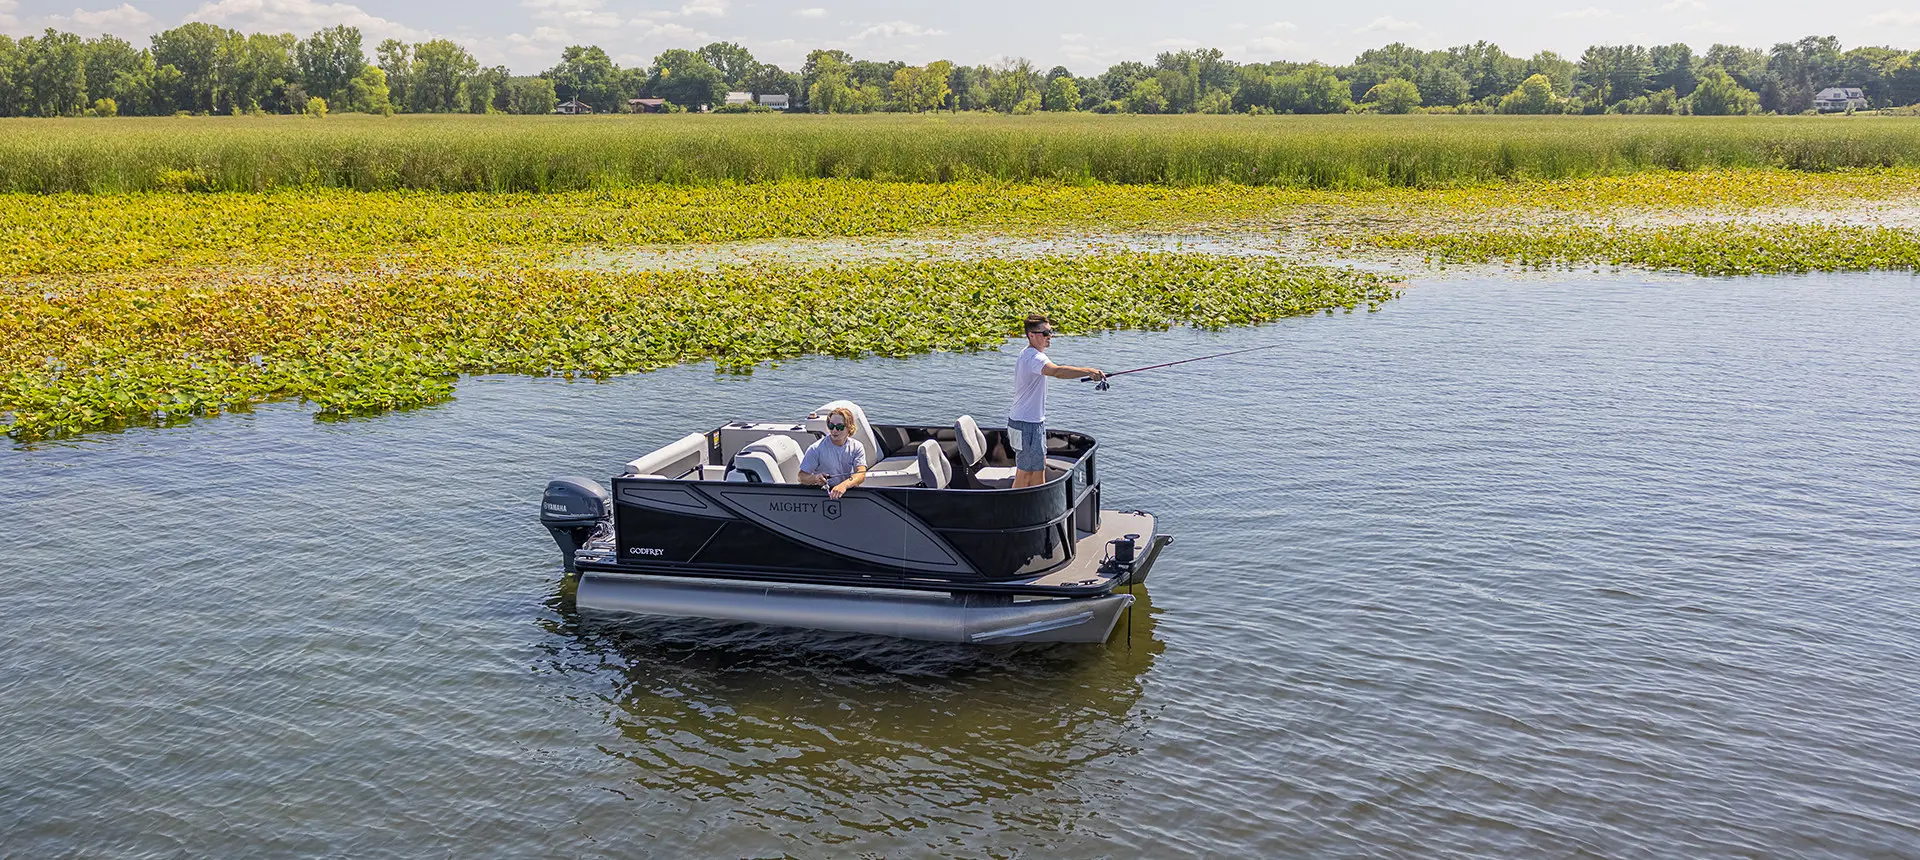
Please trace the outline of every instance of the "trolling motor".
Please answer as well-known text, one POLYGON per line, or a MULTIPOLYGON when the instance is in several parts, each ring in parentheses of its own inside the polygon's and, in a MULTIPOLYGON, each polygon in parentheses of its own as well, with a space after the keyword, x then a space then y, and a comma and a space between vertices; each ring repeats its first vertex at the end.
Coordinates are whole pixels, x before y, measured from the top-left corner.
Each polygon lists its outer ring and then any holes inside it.
POLYGON ((1136 559, 1137 545, 1140 534, 1127 534, 1108 542, 1108 555, 1103 561, 1104 566, 1116 571, 1124 570, 1130 577, 1136 559))
POLYGON ((598 527, 609 520, 611 509, 611 495, 596 481, 584 478, 557 478, 549 482, 543 496, 540 521, 549 531, 563 555, 564 568, 568 573, 576 572, 575 553, 590 540, 598 527))

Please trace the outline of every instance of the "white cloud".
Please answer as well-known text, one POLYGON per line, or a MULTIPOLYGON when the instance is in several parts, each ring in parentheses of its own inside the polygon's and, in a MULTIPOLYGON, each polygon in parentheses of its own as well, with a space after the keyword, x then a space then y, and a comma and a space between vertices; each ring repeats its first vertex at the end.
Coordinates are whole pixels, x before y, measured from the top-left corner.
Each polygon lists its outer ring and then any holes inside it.
POLYGON ((1562 20, 1603 20, 1618 17, 1612 10, 1599 8, 1590 6, 1583 9, 1559 13, 1553 17, 1562 20))
POLYGON ((1670 12, 1703 10, 1707 8, 1707 4, 1701 0, 1670 0, 1659 7, 1662 11, 1670 12))
POLYGON ((129 4, 124 3, 117 7, 96 11, 89 11, 76 8, 71 15, 50 15, 46 20, 48 25, 58 29, 84 35, 114 34, 126 37, 138 37, 147 34, 156 20, 153 16, 129 4))
POLYGON ((1730 35, 1736 32, 1735 28, 1726 24, 1716 21, 1703 19, 1679 27, 1680 32, 1708 35, 1730 35))
POLYGON ((18 0, 0 0, 0 29, 11 30, 19 25, 19 19, 12 14, 18 7, 18 0))
POLYGON ((311 0, 218 0, 203 5, 183 20, 216 24, 246 32, 289 32, 304 34, 327 27, 343 25, 356 27, 362 32, 364 44, 377 44, 388 37, 416 41, 431 38, 430 33, 375 16, 352 4, 315 2, 311 0))
POLYGON ((796 16, 806 18, 823 18, 827 13, 826 9, 819 7, 812 7, 795 10, 793 14, 796 16))
POLYGON ((870 26, 850 37, 850 41, 864 41, 872 38, 891 39, 903 37, 945 36, 945 31, 927 28, 905 21, 893 21, 870 26))
POLYGON ((1866 17, 1867 23, 1880 26, 1912 27, 1920 25, 1920 12, 1908 10, 1890 9, 1866 17))
POLYGON ((1201 47, 1202 43, 1194 39, 1176 37, 1157 40, 1150 43, 1148 47, 1178 50, 1201 47))
POLYGON ((681 14, 687 16, 703 15, 719 17, 726 15, 729 0, 691 0, 681 7, 681 14))
POLYGON ((1380 32, 1401 32, 1422 29, 1422 25, 1414 22, 1405 21, 1389 16, 1380 16, 1355 32, 1359 33, 1380 32))

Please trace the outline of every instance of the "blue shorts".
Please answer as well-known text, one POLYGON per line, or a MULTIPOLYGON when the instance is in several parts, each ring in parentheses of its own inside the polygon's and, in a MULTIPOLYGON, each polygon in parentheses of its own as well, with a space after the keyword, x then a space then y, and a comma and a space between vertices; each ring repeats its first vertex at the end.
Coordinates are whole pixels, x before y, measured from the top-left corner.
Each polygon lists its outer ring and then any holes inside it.
POLYGON ((1017 470, 1033 472, 1044 472, 1046 451, 1044 423, 1021 421, 1009 419, 1008 423, 1011 433, 1018 433, 1015 466, 1017 470))

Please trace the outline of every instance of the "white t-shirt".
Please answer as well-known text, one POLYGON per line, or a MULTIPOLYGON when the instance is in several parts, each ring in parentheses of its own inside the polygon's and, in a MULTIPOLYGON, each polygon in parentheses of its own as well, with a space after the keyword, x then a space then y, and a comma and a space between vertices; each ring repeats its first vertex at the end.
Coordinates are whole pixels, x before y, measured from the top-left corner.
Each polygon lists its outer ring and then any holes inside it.
POLYGON ((1044 369, 1053 365, 1045 353, 1030 345, 1018 355, 1015 371, 1015 400, 1009 415, 1010 420, 1040 423, 1045 422, 1045 386, 1048 377, 1043 374, 1044 369))

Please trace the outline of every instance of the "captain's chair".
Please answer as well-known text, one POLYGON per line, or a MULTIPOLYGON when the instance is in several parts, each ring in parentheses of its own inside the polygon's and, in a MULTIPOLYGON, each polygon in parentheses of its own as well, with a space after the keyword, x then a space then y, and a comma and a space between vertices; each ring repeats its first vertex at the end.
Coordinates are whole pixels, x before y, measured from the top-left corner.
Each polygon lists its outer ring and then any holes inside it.
POLYGON ((834 409, 845 408, 853 415, 855 426, 852 438, 860 442, 867 455, 868 470, 864 486, 916 487, 922 482, 916 451, 899 456, 886 457, 864 412, 858 405, 846 400, 836 400, 822 406, 809 415, 805 425, 808 429, 825 435, 827 418, 834 409))
POLYGON ((921 486, 931 489, 944 489, 948 487, 952 477, 951 466, 939 442, 933 439, 922 440, 916 451, 918 471, 921 476, 921 486))
POLYGON ((797 442, 788 436, 775 434, 763 437, 743 447, 739 453, 753 453, 762 454, 770 458, 779 477, 778 483, 799 483, 799 467, 804 453, 797 442))
POLYGON ((980 466, 988 451, 986 437, 972 417, 963 414, 955 422, 956 450, 963 468, 979 484, 992 488, 1010 488, 1015 477, 1014 467, 980 466))

